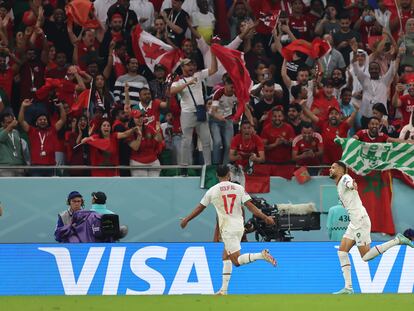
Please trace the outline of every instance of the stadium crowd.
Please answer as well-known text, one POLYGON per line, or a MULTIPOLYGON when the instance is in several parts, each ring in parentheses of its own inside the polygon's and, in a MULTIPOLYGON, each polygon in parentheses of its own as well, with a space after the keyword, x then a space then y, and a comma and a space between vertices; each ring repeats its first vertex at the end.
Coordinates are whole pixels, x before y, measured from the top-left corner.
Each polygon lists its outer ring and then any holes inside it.
MULTIPOLYGON (((234 163, 246 167, 251 163, 284 164, 313 166, 328 165, 341 158, 341 147, 333 142, 335 137, 352 137, 368 142, 381 142, 411 140, 413 133, 402 128, 413 126, 414 87, 414 6, 411 0, 389 1, 249 0, 95 0, 92 11, 84 10, 90 3, 85 0, 2 0, 0 4, 0 166, 22 165, 43 166, 55 165, 134 166, 134 170, 69 170, 72 176, 159 176, 160 170, 138 169, 143 165, 178 164, 182 165, 234 163), (242 117, 233 118, 240 105, 233 81, 210 47, 214 43, 243 52, 245 64, 253 84, 242 117), (136 52, 137 27, 174 48, 181 49, 181 59, 175 73, 170 74, 165 66, 158 63, 151 69, 136 52), (307 43, 319 37, 329 48, 324 55, 313 59, 306 51, 307 43), (205 106, 207 114, 206 120, 196 118, 200 106, 205 106), (78 24, 73 16, 83 14, 83 25, 78 24), (286 47, 296 45, 287 58, 286 47)), ((1 169, 0 176, 22 176, 25 170, 1 169)), ((54 171, 38 169, 28 171, 32 176, 50 176, 54 171)), ((146 54, 158 55, 156 50, 147 47, 146 54)))

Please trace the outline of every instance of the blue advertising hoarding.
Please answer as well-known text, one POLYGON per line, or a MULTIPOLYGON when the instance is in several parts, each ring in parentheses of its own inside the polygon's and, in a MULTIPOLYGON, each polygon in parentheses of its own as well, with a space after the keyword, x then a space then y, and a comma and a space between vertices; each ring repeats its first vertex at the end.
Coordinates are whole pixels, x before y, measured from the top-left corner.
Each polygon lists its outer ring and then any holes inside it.
MULTIPOLYGON (((222 263, 221 259, 223 248, 222 243, 117 243, 115 244, 0 244, 0 295, 134 295, 163 294, 214 294, 221 286, 222 263)), ((310 242, 274 243, 242 243, 242 252, 258 252, 267 247, 277 259, 279 265, 275 268, 263 261, 259 261, 233 269, 229 290, 229 294, 330 293, 343 287, 342 275, 337 256, 338 243, 328 242, 310 242)), ((413 293, 414 277, 414 249, 403 246, 397 246, 368 263, 362 261, 356 248, 351 249, 352 278, 355 291, 362 293, 413 293)))

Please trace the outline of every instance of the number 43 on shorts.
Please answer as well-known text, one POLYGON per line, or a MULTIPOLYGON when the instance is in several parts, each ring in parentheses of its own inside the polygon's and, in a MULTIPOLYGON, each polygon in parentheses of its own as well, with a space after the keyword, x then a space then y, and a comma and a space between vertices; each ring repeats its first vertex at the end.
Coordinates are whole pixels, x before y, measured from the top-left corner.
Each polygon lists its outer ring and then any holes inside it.
POLYGON ((226 214, 232 214, 234 206, 235 200, 237 196, 236 194, 228 194, 226 195, 222 195, 223 203, 224 203, 224 207, 226 214), (230 208, 229 210, 229 205, 228 203, 230 200, 230 208))

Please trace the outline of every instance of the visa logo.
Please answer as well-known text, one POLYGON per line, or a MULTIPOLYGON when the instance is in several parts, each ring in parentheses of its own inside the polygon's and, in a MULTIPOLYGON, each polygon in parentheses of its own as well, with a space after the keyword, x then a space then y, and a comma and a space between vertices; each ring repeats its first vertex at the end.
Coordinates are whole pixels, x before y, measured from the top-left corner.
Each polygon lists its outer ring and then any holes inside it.
MULTIPOLYGON (((166 281, 162 274, 147 265, 146 261, 151 258, 166 260, 168 248, 159 246, 147 246, 138 250, 131 256, 129 265, 131 270, 134 275, 149 284, 149 288, 144 291, 138 291, 127 288, 126 295, 142 295, 181 294, 213 294, 214 291, 206 255, 204 247, 199 246, 187 248, 182 258, 168 293, 165 293, 166 285, 166 281), (190 274, 193 269, 197 276, 197 282, 188 282, 190 274)), ((79 276, 76 281, 73 266, 69 250, 64 247, 38 247, 39 250, 53 255, 56 261, 63 287, 66 295, 87 295, 90 287, 103 256, 106 247, 90 247, 79 276)), ((126 247, 111 247, 104 283, 102 295, 117 295, 125 257, 126 247)))
POLYGON ((353 247, 350 252, 353 263, 353 268, 355 268, 356 274, 360 287, 362 293, 382 293, 389 279, 389 277, 399 253, 400 249, 405 249, 405 253, 398 289, 398 293, 413 293, 414 285, 414 248, 395 246, 380 256, 380 261, 376 271, 371 275, 370 267, 368 263, 363 261, 357 248, 353 247))

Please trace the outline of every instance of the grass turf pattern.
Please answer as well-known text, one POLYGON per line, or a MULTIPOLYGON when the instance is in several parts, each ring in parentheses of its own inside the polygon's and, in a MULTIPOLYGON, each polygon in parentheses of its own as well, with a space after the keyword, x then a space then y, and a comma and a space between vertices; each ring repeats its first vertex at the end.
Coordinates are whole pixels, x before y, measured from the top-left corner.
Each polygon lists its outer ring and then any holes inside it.
POLYGON ((227 311, 256 310, 295 310, 310 311, 323 310, 348 311, 353 310, 374 311, 383 310, 402 311, 413 310, 414 294, 356 294, 343 296, 333 295, 237 295, 219 296, 197 295, 169 296, 16 296, 0 297, 0 310, 8 311, 21 310, 27 311, 38 310, 66 311, 81 310, 95 310, 99 311, 110 310, 144 310, 155 311, 159 310, 176 311, 186 311, 223 310, 227 311))

